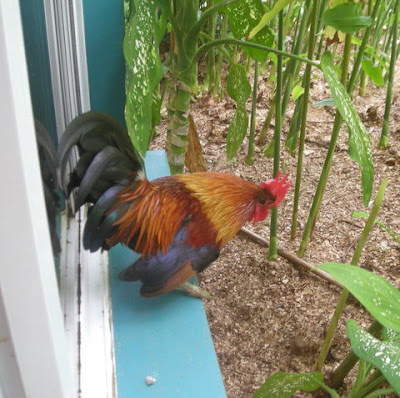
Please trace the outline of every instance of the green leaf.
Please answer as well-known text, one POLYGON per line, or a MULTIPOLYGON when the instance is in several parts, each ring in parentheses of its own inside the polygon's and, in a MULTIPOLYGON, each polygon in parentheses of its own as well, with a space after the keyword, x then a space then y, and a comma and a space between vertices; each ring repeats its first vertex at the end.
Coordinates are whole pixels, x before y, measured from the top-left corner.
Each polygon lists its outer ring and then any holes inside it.
POLYGON ((389 328, 384 327, 382 331, 382 340, 387 341, 396 341, 399 345, 400 343, 400 332, 394 330, 389 328))
POLYGON ((370 17, 367 17, 362 14, 362 3, 342 3, 335 7, 327 10, 323 13, 322 19, 325 24, 330 26, 345 33, 351 33, 358 32, 360 29, 365 28, 371 25, 372 21, 370 17))
MULTIPOLYGON (((380 220, 376 219, 375 222, 377 224, 392 236, 393 239, 399 244, 400 244, 400 235, 397 234, 383 223, 380 220)), ((353 218, 358 218, 362 217, 363 218, 368 219, 369 215, 368 213, 358 211, 354 211, 352 215, 353 218)))
MULTIPOLYGON (((256 26, 263 13, 263 8, 261 0, 241 0, 227 6, 222 10, 228 17, 231 30, 234 37, 238 39, 241 39, 248 36, 251 29, 256 26)), ((273 45, 274 35, 268 26, 258 32, 258 34, 249 41, 270 47, 273 45)), ((243 50, 248 56, 260 62, 264 62, 268 54, 266 51, 243 47, 243 50)))
POLYGON ((349 320, 347 324, 347 334, 350 341, 353 352, 360 358, 372 364, 379 369, 398 394, 400 393, 400 342, 382 342, 377 339, 364 330, 353 320, 349 320))
MULTIPOLYGON (((365 53, 369 55, 375 59, 380 65, 383 69, 388 70, 388 68, 389 56, 378 49, 375 48, 370 45, 367 45, 365 49, 365 53)), ((362 41, 356 37, 352 35, 352 43, 358 46, 361 46, 362 41)))
POLYGON ((376 320, 384 326, 396 331, 400 331, 400 291, 382 277, 366 270, 356 266, 338 263, 327 263, 318 267, 329 273, 355 297, 360 301, 363 306, 367 309, 376 320))
POLYGON ((251 398, 289 398, 295 393, 299 391, 311 392, 319 389, 323 381, 323 375, 319 372, 315 372, 311 373, 277 373, 268 378, 267 380, 251 398))
POLYGON ((161 65, 160 59, 153 43, 154 37, 160 35, 159 31, 156 35, 157 24, 156 17, 156 10, 157 2, 153 0, 139 1, 141 0, 131 0, 130 7, 135 10, 130 12, 126 21, 125 32, 125 36, 123 44, 123 50, 126 62, 126 93, 125 118, 131 140, 134 146, 143 157, 150 143, 152 119, 152 93, 161 79, 163 72, 161 65))
POLYGON ((338 109, 347 124, 349 132, 349 156, 359 164, 362 175, 362 188, 364 203, 366 207, 370 199, 373 185, 374 173, 374 169, 372 157, 371 146, 369 135, 360 119, 346 90, 338 78, 334 65, 331 52, 325 52, 321 59, 321 67, 323 71, 338 109))
POLYGON ((271 139, 271 140, 268 146, 267 146, 262 150, 263 154, 270 158, 272 158, 274 157, 274 153, 275 143, 274 139, 271 139))
POLYGON ((292 97, 295 102, 304 92, 304 88, 302 86, 298 85, 294 87, 292 91, 292 97))
POLYGON ((244 106, 238 104, 236 111, 229 126, 227 134, 227 155, 228 159, 232 159, 235 155, 241 144, 246 134, 248 125, 248 116, 246 110, 244 106))
POLYGON ((259 23, 253 28, 248 36, 250 39, 256 36, 260 31, 266 27, 273 18, 277 16, 279 12, 292 2, 295 0, 278 0, 275 4, 272 10, 264 14, 261 19, 259 23))
POLYGON ((312 105, 316 107, 329 106, 336 106, 335 100, 332 98, 327 98, 313 103, 312 105))
POLYGON ((228 129, 227 136, 227 156, 229 160, 234 157, 246 134, 248 125, 248 117, 245 105, 248 98, 249 98, 251 91, 251 87, 247 79, 244 66, 240 64, 231 64, 227 81, 227 91, 231 98, 237 102, 237 107, 228 129))
POLYGON ((371 60, 366 59, 362 61, 362 68, 364 71, 368 76, 375 84, 379 86, 383 86, 384 84, 384 79, 382 73, 382 68, 378 66, 374 66, 371 60))
POLYGON ((239 103, 245 103, 249 97, 251 93, 251 86, 247 79, 246 74, 245 67, 240 64, 231 64, 227 81, 227 91, 230 97, 239 103))

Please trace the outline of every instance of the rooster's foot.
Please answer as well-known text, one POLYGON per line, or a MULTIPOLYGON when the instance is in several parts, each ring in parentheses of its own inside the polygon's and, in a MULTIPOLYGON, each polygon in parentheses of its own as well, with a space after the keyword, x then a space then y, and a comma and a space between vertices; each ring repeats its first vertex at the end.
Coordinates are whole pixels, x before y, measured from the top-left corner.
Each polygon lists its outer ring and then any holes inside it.
POLYGON ((183 290, 189 295, 189 296, 201 298, 209 300, 213 299, 212 298, 211 294, 207 291, 194 284, 189 282, 185 282, 176 289, 183 290))

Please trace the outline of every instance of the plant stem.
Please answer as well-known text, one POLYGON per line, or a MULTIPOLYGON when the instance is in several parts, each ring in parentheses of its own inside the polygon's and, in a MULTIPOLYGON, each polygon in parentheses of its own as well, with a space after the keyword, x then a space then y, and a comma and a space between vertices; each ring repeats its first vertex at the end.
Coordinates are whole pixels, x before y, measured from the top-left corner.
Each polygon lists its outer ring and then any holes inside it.
POLYGON ((257 43, 231 38, 220 38, 222 39, 217 39, 208 43, 204 44, 198 48, 192 62, 196 63, 203 53, 213 47, 225 44, 237 45, 242 47, 246 47, 253 48, 266 51, 267 53, 270 52, 283 56, 298 60, 298 61, 307 63, 321 70, 319 63, 297 55, 290 53, 274 48, 262 45, 257 43))
MULTIPOLYGON (((282 80, 283 70, 282 53, 277 58, 277 75, 275 105, 276 103, 274 140, 274 152, 273 175, 275 177, 279 171, 280 167, 280 141, 282 125, 282 80)), ((268 258, 274 261, 277 257, 277 240, 278 218, 278 208, 274 206, 271 213, 270 236, 270 245, 268 253, 268 258)), ((278 46, 278 50, 283 51, 283 10, 279 12, 278 46)))
MULTIPOLYGON (((375 220, 380 209, 381 204, 383 200, 385 191, 387 185, 387 181, 385 178, 380 186, 369 216, 356 247, 352 259, 351 264, 357 266, 363 249, 368 238, 370 232, 375 223, 375 220)), ((315 368, 317 371, 321 371, 327 355, 330 349, 331 343, 337 328, 338 322, 342 313, 349 294, 348 289, 343 289, 333 316, 330 323, 322 348, 316 362, 315 368)))
MULTIPOLYGON (((301 108, 302 112, 301 119, 301 125, 299 146, 297 167, 295 187, 293 208, 291 230, 291 238, 294 239, 297 231, 299 202, 300 200, 300 191, 302 175, 304 154, 305 140, 307 121, 308 103, 309 99, 311 76, 311 65, 307 63, 304 79, 304 93, 302 97, 302 104, 301 108)), ((312 59, 314 51, 316 20, 316 19, 319 2, 318 0, 314 0, 312 9, 309 39, 308 58, 312 59)))
MULTIPOLYGON (((300 53, 301 46, 304 41, 305 32, 309 15, 312 9, 310 6, 311 0, 306 0, 303 10, 303 15, 300 24, 294 47, 292 53, 296 55, 300 53)), ((284 96, 282 103, 282 113, 285 114, 286 109, 289 99, 293 84, 293 82, 297 65, 297 60, 291 59, 285 73, 286 86, 284 96)), ((310 58, 310 51, 308 54, 310 59, 312 60, 312 52, 310 58)))
MULTIPOLYGON (((333 388, 338 389, 342 384, 344 379, 351 370, 355 365, 359 359, 353 352, 350 352, 344 359, 339 366, 335 369, 330 378, 327 384, 333 388)), ((375 320, 368 329, 368 333, 374 336, 378 335, 382 329, 382 326, 375 320)))
MULTIPOLYGON (((307 246, 318 215, 329 174, 342 120, 341 114, 337 111, 336 112, 330 144, 316 192, 303 234, 298 254, 303 257, 307 246)), ((366 29, 363 40, 358 52, 353 68, 347 90, 350 95, 351 95, 355 85, 365 49, 371 33, 372 28, 371 26, 366 29)), ((346 34, 345 45, 342 66, 342 70, 341 83, 346 86, 347 77, 350 57, 351 43, 351 34, 346 34)), ((377 14, 381 0, 376 0, 374 8, 371 16, 372 20, 377 14)))
MULTIPOLYGON (((216 64, 215 49, 211 48, 207 55, 207 68, 205 81, 208 87, 208 93, 211 94, 214 90, 216 82, 216 64)), ((217 19, 217 14, 215 14, 210 17, 208 23, 208 27, 207 25, 210 40, 215 40, 215 34, 217 19)), ((213 7, 213 0, 212 0, 207 3, 209 3, 208 7, 213 7)))
POLYGON ((258 73, 259 63, 256 59, 254 62, 254 80, 253 84, 252 105, 251 115, 250 132, 249 141, 248 152, 246 160, 246 163, 250 165, 254 163, 254 139, 255 135, 256 115, 257 98, 258 80, 258 73))
POLYGON ((300 127, 301 117, 301 108, 303 103, 300 97, 296 102, 295 107, 287 136, 285 143, 285 147, 290 151, 290 155, 293 157, 295 156, 297 149, 297 145, 300 127))
POLYGON ((259 142, 260 144, 264 144, 265 143, 265 139, 269 128, 273 117, 275 113, 275 100, 272 100, 267 116, 263 124, 263 126, 261 130, 259 138, 259 142))
POLYGON ((392 393, 396 391, 392 388, 384 388, 375 391, 363 397, 366 398, 378 398, 392 393))
MULTIPOLYGON (((361 64, 364 57, 364 53, 370 37, 372 30, 373 26, 372 24, 367 27, 363 36, 363 40, 357 52, 357 56, 354 62, 353 69, 350 78, 347 90, 350 95, 353 91, 359 74, 361 64)), ((376 0, 370 17, 373 20, 375 20, 377 14, 382 0, 376 0)))
MULTIPOLYGON (((367 82, 367 76, 364 70, 362 70, 361 73, 359 88, 359 94, 360 96, 364 96, 365 94, 365 90, 367 82)), ((373 0, 368 0, 368 15, 371 15, 372 11, 373 0)), ((375 21, 375 18, 372 19, 375 21)))
POLYGON ((214 4, 205 10, 198 19, 192 26, 188 32, 187 35, 187 39, 190 43, 192 40, 196 40, 203 26, 209 17, 215 14, 221 9, 226 6, 236 2, 240 0, 225 0, 218 3, 214 4))
POLYGON ((363 388, 362 388, 351 398, 359 398, 366 397, 364 396, 380 386, 382 383, 386 381, 385 377, 380 371, 376 369, 369 378, 364 384, 363 388))
POLYGON ((171 94, 168 103, 168 110, 169 120, 167 130, 167 138, 166 142, 167 156, 170 168, 172 174, 181 173, 183 172, 189 125, 189 121, 190 101, 193 89, 197 81, 197 63, 192 62, 197 48, 197 38, 192 42, 188 41, 187 36, 189 32, 198 19, 199 0, 181 0, 176 2, 174 11, 176 14, 169 17, 173 19, 178 15, 180 16, 180 22, 173 25, 174 30, 170 33, 174 43, 171 53, 171 82, 170 89, 171 94))
MULTIPOLYGON (((316 32, 320 32, 322 27, 322 16, 328 2, 327 0, 322 0, 320 4, 317 21, 318 21, 317 28, 316 32)), ((320 41, 317 49, 317 53, 315 57, 315 59, 319 60, 321 56, 322 49, 325 38, 323 34, 321 34, 320 37, 320 41)))
POLYGON ((381 136, 378 145, 380 148, 385 149, 389 144, 389 139, 388 132, 389 128, 390 114, 392 97, 394 74, 397 55, 397 38, 399 14, 399 0, 397 0, 395 4, 394 19, 392 29, 392 44, 390 64, 389 71, 387 91, 386 98, 383 125, 381 136))
POLYGON ((365 360, 361 360, 360 359, 357 373, 356 378, 350 391, 348 395, 349 398, 351 398, 358 392, 366 377, 368 373, 371 369, 371 365, 367 362, 365 360))
MULTIPOLYGON (((341 125, 342 118, 338 110, 336 112, 330 144, 318 184, 310 212, 303 234, 298 254, 301 258, 304 254, 309 241, 310 236, 315 223, 318 212, 320 207, 327 182, 338 137, 341 125)), ((351 46, 351 34, 346 34, 345 44, 342 67, 341 83, 346 86, 350 58, 351 46)))

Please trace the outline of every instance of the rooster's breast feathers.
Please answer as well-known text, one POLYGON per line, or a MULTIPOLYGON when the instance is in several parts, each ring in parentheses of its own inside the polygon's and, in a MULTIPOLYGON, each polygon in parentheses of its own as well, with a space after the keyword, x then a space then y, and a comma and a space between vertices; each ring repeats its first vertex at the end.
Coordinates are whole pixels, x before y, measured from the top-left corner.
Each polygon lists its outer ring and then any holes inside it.
POLYGON ((119 241, 145 256, 150 256, 160 251, 166 253, 170 245, 183 226, 187 232, 186 243, 195 249, 205 245, 213 245, 218 249, 233 237, 244 223, 251 217, 259 189, 257 185, 234 176, 220 173, 195 173, 188 175, 181 175, 165 177, 150 182, 143 178, 138 185, 137 181, 120 192, 118 201, 111 210, 121 214, 115 224, 116 230, 109 239, 108 243, 111 247, 119 241))

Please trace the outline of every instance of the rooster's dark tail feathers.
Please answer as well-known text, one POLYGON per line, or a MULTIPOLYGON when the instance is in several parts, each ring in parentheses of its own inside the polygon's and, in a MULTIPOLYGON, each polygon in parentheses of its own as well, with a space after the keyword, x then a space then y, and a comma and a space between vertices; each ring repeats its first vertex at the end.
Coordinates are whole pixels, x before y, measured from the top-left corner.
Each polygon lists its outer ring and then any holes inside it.
POLYGON ((111 207, 117 200, 118 193, 132 182, 135 174, 144 169, 141 158, 134 149, 126 130, 110 116, 96 111, 90 111, 76 117, 67 127, 59 142, 58 153, 61 185, 68 196, 77 187, 74 206, 76 210, 85 203, 93 204, 89 210, 83 238, 84 247, 94 252, 101 247, 106 248, 106 241, 112 232, 116 216, 115 212, 108 214, 111 207), (68 177, 66 173, 68 162, 72 157, 72 151, 75 146, 78 150, 79 158, 68 177))

